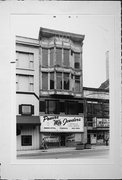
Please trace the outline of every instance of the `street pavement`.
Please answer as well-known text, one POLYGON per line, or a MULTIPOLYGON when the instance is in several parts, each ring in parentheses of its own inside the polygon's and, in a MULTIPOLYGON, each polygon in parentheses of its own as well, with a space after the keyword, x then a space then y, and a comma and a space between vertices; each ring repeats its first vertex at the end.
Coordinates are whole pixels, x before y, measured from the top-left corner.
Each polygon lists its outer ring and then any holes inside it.
POLYGON ((88 158, 107 158, 109 154, 109 146, 92 146, 92 148, 90 149, 78 150, 77 151, 75 147, 68 147, 56 148, 52 148, 44 150, 45 149, 40 150, 36 150, 22 151, 17 151, 17 158, 20 159, 57 159, 74 158, 88 158))

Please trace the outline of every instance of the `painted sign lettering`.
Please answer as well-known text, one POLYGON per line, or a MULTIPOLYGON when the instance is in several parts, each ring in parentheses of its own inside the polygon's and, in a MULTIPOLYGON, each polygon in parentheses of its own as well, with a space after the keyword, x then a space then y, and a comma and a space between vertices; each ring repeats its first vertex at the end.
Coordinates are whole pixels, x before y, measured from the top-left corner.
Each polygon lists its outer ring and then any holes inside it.
POLYGON ((45 132, 49 131, 54 132, 76 132, 74 131, 79 132, 83 132, 84 128, 84 119, 83 117, 75 116, 77 117, 61 116, 50 116, 46 115, 44 116, 40 116, 41 126, 41 131, 45 131, 45 132))

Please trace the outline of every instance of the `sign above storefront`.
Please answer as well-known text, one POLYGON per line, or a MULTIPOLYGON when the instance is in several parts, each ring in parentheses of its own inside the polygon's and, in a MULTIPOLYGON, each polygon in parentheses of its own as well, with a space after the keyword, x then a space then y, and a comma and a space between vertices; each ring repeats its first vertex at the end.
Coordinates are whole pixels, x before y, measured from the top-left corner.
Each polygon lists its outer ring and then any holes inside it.
POLYGON ((83 132, 84 130, 84 119, 83 117, 75 116, 77 117, 57 116, 50 116, 46 115, 44 116, 40 116, 41 128, 39 129, 43 132, 83 132))
POLYGON ((97 128, 98 127, 109 127, 109 119, 105 118, 95 118, 97 117, 93 118, 93 127, 97 128))

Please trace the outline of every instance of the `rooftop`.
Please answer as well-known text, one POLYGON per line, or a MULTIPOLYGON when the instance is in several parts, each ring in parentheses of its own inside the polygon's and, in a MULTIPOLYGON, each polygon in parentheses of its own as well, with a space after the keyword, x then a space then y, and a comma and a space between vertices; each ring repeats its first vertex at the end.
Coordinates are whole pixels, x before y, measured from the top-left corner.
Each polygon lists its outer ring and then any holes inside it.
POLYGON ((81 42, 84 40, 85 35, 77 34, 69 32, 62 31, 50 29, 44 28, 41 27, 39 31, 39 38, 40 40, 42 36, 45 37, 51 37, 57 35, 55 36, 60 36, 67 37, 74 41, 81 42))

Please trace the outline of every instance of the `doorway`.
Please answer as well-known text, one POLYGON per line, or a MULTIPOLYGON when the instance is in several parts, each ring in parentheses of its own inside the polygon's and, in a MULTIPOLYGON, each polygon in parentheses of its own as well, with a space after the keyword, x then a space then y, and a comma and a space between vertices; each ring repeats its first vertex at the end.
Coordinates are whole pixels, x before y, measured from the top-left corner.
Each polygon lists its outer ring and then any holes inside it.
POLYGON ((60 139, 60 144, 61 146, 65 146, 65 135, 63 134, 61 134, 60 139))

